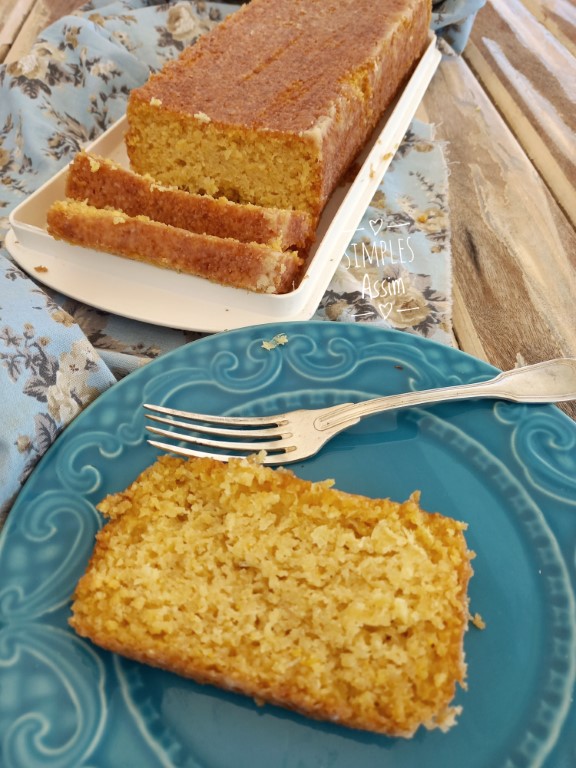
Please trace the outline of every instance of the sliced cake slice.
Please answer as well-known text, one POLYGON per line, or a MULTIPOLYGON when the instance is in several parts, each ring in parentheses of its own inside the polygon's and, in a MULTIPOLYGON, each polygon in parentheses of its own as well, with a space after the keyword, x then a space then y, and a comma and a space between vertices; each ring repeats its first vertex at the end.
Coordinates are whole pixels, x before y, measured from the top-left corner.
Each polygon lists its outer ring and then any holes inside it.
POLYGON ((204 278, 221 284, 263 293, 285 293, 295 289, 300 278, 302 260, 295 251, 280 251, 263 244, 241 242, 235 239, 199 234, 158 222, 144 216, 130 216, 120 210, 96 208, 82 201, 67 199, 53 203, 47 213, 47 232, 55 238, 74 244, 204 278))
POLYGON ((155 181, 152 177, 139 175, 109 159, 85 152, 79 152, 70 165, 66 180, 66 197, 84 201, 98 208, 108 207, 121 210, 130 216, 144 215, 153 220, 201 234, 232 238, 246 243, 255 242, 271 246, 274 250, 303 249, 309 247, 315 236, 312 219, 306 212, 238 204, 224 198, 214 198, 207 195, 195 195, 174 187, 167 187, 155 181))
POLYGON ((160 668, 291 709, 310 717, 395 736, 410 737, 419 727, 449 729, 460 709, 453 702, 458 685, 464 685, 466 673, 463 640, 469 621, 467 588, 472 571, 462 523, 440 514, 422 511, 417 493, 403 503, 351 494, 334 489, 329 482, 304 481, 287 469, 271 469, 249 459, 221 462, 207 458, 187 460, 164 455, 124 491, 107 496, 98 507, 109 520, 100 532, 87 570, 75 590, 71 622, 76 631, 106 649, 160 668))

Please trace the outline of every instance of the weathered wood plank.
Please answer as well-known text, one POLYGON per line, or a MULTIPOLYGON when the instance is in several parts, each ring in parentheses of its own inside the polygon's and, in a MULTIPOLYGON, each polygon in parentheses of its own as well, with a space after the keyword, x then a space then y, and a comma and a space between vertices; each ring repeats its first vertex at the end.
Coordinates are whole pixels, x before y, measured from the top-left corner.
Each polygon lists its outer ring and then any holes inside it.
MULTIPOLYGON (((449 189, 451 210, 454 287, 454 331, 461 348, 486 359, 500 368, 514 367, 518 361, 535 362, 553 357, 576 356, 576 329, 574 308, 576 299, 576 233, 532 164, 462 58, 448 57, 442 61, 422 105, 420 116, 436 124, 438 138, 448 140, 447 150, 451 172, 449 189)), ((564 409, 576 417, 576 407, 571 403, 564 409)))
POLYGON ((8 2, 5 0, 0 0, 0 61, 3 61, 17 38, 20 31, 34 4, 35 0, 21 0, 21 2, 8 2))
POLYGON ((576 3, 572 0, 523 0, 524 4, 531 14, 548 29, 555 38, 576 57, 576 3))
POLYGON ((541 25, 519 0, 490 0, 478 16, 464 57, 500 111, 566 213, 576 226, 576 58, 541 25))
POLYGON ((71 12, 84 4, 79 0, 16 0, 0 0, 0 62, 7 62, 14 61, 28 53, 41 31, 54 21, 66 14, 71 12))

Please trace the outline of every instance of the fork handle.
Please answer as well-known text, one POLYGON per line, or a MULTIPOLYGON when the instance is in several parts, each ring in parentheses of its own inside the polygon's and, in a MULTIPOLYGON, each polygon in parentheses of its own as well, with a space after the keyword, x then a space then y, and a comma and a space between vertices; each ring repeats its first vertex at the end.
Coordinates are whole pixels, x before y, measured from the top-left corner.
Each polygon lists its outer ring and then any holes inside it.
POLYGON ((560 358, 503 372, 491 379, 482 382, 417 391, 376 398, 357 403, 337 406, 318 416, 314 426, 321 431, 342 426, 350 426, 366 416, 393 409, 444 401, 454 401, 475 398, 496 398, 527 403, 551 403, 576 399, 576 358, 560 358))

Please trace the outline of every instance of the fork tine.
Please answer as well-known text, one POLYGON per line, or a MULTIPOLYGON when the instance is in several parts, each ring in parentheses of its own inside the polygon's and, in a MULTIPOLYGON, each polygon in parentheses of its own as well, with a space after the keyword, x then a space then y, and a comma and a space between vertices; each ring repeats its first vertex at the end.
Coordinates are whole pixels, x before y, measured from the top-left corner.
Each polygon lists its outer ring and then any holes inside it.
MULTIPOLYGON (((229 455, 217 453, 212 453, 205 451, 196 451, 192 449, 181 446, 172 445, 153 440, 148 440, 149 444, 163 451, 183 456, 205 458, 210 458, 225 462, 231 459, 244 458, 238 454, 234 455, 229 455)), ((287 463, 287 459, 286 454, 265 454, 261 461, 265 464, 274 465, 287 463)))
POLYGON ((177 417, 216 424, 228 424, 232 426, 281 426, 287 423, 286 419, 283 415, 279 415, 248 417, 239 417, 217 416, 208 414, 194 413, 151 404, 143 404, 144 408, 154 412, 177 417))
POLYGON ((180 421, 175 419, 167 418, 150 414, 146 414, 147 418, 155 422, 161 423, 176 427, 192 430, 204 434, 220 435, 226 437, 270 437, 274 436, 283 437, 288 436, 287 433, 280 433, 277 427, 271 427, 263 429, 231 429, 208 426, 204 424, 197 424, 180 421))
POLYGON ((265 450, 280 451, 284 452, 290 449, 290 445, 286 445, 286 441, 281 439, 270 441, 259 441, 255 442, 245 441, 236 441, 214 440, 193 435, 185 434, 150 426, 146 426, 146 430, 156 435, 167 437, 171 439, 206 446, 212 448, 230 449, 239 451, 250 452, 265 450))

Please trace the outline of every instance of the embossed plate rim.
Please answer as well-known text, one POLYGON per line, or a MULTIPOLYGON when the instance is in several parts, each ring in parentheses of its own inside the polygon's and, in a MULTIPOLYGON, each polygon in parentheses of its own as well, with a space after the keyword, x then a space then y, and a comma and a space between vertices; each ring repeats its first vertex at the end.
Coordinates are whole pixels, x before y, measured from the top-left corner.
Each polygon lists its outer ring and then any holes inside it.
MULTIPOLYGON (((258 407, 259 391, 270 388, 273 399, 305 398, 311 406, 331 388, 337 391, 338 365, 343 372, 352 361, 350 353, 358 354, 373 373, 385 370, 417 387, 419 376, 431 384, 488 377, 494 372, 490 366, 453 349, 415 336, 360 325, 319 322, 271 325, 220 334, 175 350, 128 377, 90 406, 59 439, 40 464, 13 509, 0 541, 0 571, 18 530, 42 493, 50 494, 51 514, 43 516, 34 530, 39 547, 50 544, 51 528, 57 525, 57 516, 68 513, 53 484, 59 458, 66 455, 67 463, 79 462, 73 478, 67 478, 82 501, 92 534, 100 524, 92 508, 93 497, 98 495, 98 463, 81 458, 88 442, 83 432, 90 426, 90 440, 98 443, 102 464, 133 456, 144 450, 147 464, 155 453, 144 448, 140 408, 143 393, 160 395, 186 387, 193 389, 201 381, 220 390, 229 411, 252 399, 258 407), (281 384, 290 364, 301 378, 301 391, 293 395, 281 384), (282 331, 288 335, 288 345, 268 352, 261 349, 261 342, 282 331), (113 422, 121 407, 129 415, 116 430, 113 422), (42 478, 52 473, 49 487, 42 488, 42 478), (325 365, 324 352, 333 369, 325 365)), ((150 751, 163 755, 168 764, 181 765, 181 747, 168 737, 167 731, 159 734, 144 718, 139 735, 146 737, 150 751)), ((434 419, 458 441, 463 424, 452 419, 456 406, 448 404, 430 414, 414 409, 411 419, 429 419, 429 429, 436 429, 434 419)), ((518 432, 517 426, 531 420, 525 418, 525 407, 499 403, 494 409, 492 420, 518 432)), ((538 406, 529 412, 564 430, 573 440, 576 426, 553 406, 538 406)), ((50 607, 51 617, 45 623, 55 637, 64 638, 63 630, 50 624, 66 614, 70 585, 64 584, 64 591, 50 607)), ((34 617, 44 606, 22 604, 21 614, 11 627, 21 631, 39 626, 34 617)), ((538 497, 550 502, 550 509, 566 510, 553 487, 546 489, 544 480, 535 479, 542 484, 538 497)), ((13 593, 0 595, 0 619, 18 608, 18 596, 13 593)), ((403 766, 402 751, 411 747, 393 741, 385 747, 393 765, 403 766)), ((0 676, 13 666, 6 658, 8 644, 0 635, 0 676)), ((101 655, 73 639, 97 670, 101 655)), ((348 372, 346 380, 352 389, 394 387, 394 382, 354 385, 348 372)), ((110 732, 100 723, 101 730, 94 737, 97 747, 102 746, 110 732)), ((547 756, 537 744, 534 765, 547 765, 547 756)), ((415 747, 422 738, 438 746, 437 734, 422 734, 414 741, 415 747)), ((133 693, 128 684, 123 693, 127 705, 134 705, 133 693)), ((124 662, 117 659, 114 665, 120 685, 124 662)), ((529 740, 522 743, 523 757, 535 746, 529 740)), ((572 518, 571 533, 576 540, 576 517, 572 518)), ((574 636, 574 618, 571 614, 569 638, 574 636)), ((521 765, 518 759, 508 758, 507 766, 521 765)), ((574 719, 574 703, 566 715, 574 719)), ((136 676, 141 674, 139 667, 130 667, 136 676)), ((132 465, 125 473, 134 474, 137 468, 132 465)), ((546 743, 546 753, 555 747, 546 743)), ((573 586, 568 582, 573 603, 573 586)), ((513 481, 521 488, 520 479, 513 481)), ((546 736, 553 741, 556 735, 546 736)))

